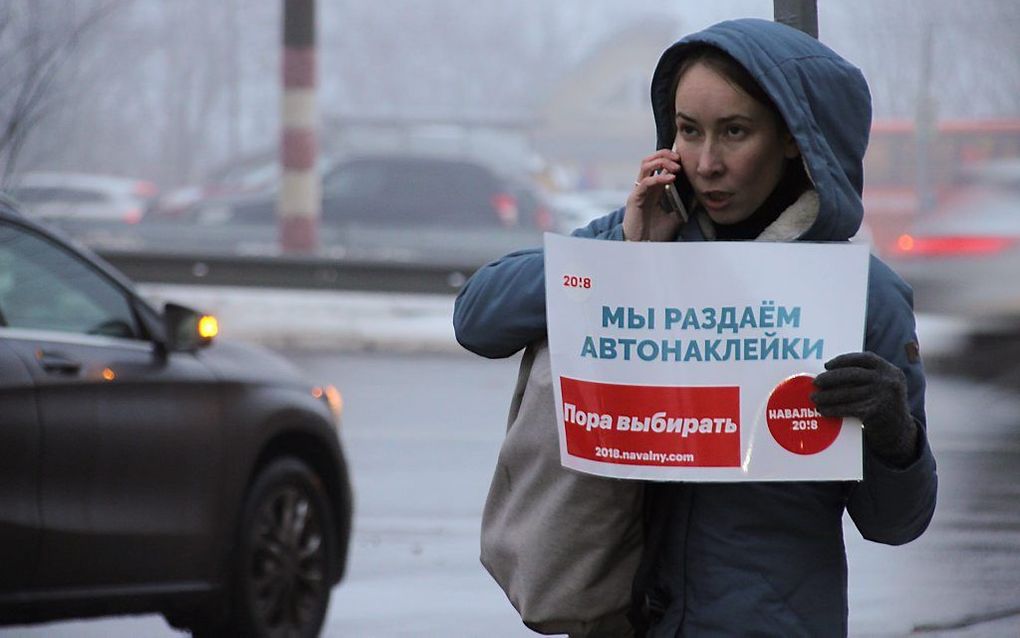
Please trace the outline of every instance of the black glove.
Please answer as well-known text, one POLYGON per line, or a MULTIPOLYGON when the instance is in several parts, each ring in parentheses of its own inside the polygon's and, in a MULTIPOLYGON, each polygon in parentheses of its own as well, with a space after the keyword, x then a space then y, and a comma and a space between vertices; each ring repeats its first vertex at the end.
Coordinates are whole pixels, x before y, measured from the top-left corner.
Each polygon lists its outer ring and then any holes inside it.
POLYGON ((814 383, 818 389, 811 397, 821 415, 833 417, 856 417, 863 422, 865 440, 870 449, 886 461, 896 466, 904 467, 916 459, 917 427, 908 408, 906 378, 902 371, 879 356, 869 352, 838 355, 825 364, 826 371, 816 377, 814 383))

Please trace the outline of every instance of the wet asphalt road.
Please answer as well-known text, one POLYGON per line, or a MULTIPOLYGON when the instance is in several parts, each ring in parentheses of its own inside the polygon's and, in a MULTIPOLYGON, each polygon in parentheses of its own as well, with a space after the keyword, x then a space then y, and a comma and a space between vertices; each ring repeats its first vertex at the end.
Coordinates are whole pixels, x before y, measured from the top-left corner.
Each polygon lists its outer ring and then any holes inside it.
MULTIPOLYGON (((500 442, 517 361, 490 361, 458 355, 328 354, 288 354, 314 379, 336 383, 345 394, 345 439, 358 498, 349 577, 335 591, 323 636, 381 638, 409 636, 530 637, 477 560, 479 516, 500 442)), ((929 434, 939 462, 940 496, 935 519, 924 537, 904 547, 883 547, 862 540, 848 520, 845 527, 850 567, 850 632, 852 636, 941 636, 985 637, 1020 636, 1020 392, 989 384, 930 374, 928 400, 929 434)), ((31 637, 63 638, 177 636, 157 615, 1 629, 0 638, 31 637)))

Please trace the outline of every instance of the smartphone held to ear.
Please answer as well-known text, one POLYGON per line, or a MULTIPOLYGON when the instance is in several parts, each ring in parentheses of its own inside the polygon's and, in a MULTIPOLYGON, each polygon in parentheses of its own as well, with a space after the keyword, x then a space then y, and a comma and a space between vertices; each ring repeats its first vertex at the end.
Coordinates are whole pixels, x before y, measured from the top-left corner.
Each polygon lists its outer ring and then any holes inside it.
MULTIPOLYGON (((687 178, 682 168, 676 175, 674 182, 665 186, 664 191, 665 191, 660 204, 664 209, 679 216, 686 223, 689 218, 687 207, 693 200, 693 188, 687 178)), ((676 151, 675 145, 672 150, 676 151)))
POLYGON ((661 205, 669 212, 678 214, 685 223, 689 220, 686 203, 691 201, 690 197, 692 192, 685 176, 682 172, 677 175, 673 184, 667 184, 665 187, 661 205), (687 189, 682 188, 686 183, 687 189))

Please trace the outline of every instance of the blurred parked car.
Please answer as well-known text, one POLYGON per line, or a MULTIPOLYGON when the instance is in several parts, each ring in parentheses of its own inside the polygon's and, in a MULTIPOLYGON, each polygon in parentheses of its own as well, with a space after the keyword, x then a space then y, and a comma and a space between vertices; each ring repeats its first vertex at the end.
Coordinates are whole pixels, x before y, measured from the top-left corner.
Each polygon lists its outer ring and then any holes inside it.
MULTIPOLYGON (((475 160, 437 156, 380 154, 349 157, 337 162, 324 176, 319 241, 325 255, 344 258, 425 263, 452 261, 477 266, 515 249, 541 245, 543 231, 554 229, 553 214, 541 191, 523 177, 507 175, 475 160)), ((156 215, 133 231, 143 238, 141 244, 160 251, 229 252, 247 254, 274 254, 279 251, 276 192, 202 199, 179 218, 185 223, 170 224, 156 215)))
POLYGON ((153 182, 113 176, 76 173, 48 172, 34 172, 22 175, 10 193, 22 206, 26 213, 37 219, 59 222, 66 219, 122 222, 131 224, 139 223, 151 208, 158 194, 158 189, 153 182))
POLYGON ((1016 282, 1020 276, 1020 159, 992 162, 970 172, 970 184, 950 200, 949 204, 927 216, 919 218, 898 239, 887 260, 914 288, 915 306, 922 311, 988 322, 1017 328, 1020 324, 1020 285, 1016 282))
POLYGON ((211 319, 172 303, 158 311, 142 300, 124 277, 103 262, 20 215, 10 202, 0 197, 0 564, 0 625, 78 616, 160 611, 174 626, 190 628, 199 636, 316 636, 323 620, 331 589, 345 573, 353 499, 339 433, 340 395, 333 387, 314 387, 277 355, 252 347, 213 340, 211 319))
POLYGON ((201 183, 177 188, 164 193, 155 204, 151 217, 159 217, 173 219, 187 216, 189 210, 204 199, 228 197, 245 194, 275 192, 278 187, 280 172, 278 155, 274 152, 256 154, 211 171, 201 183))
POLYGON ((563 233, 568 233, 587 224, 596 219, 625 206, 629 195, 629 190, 587 190, 558 193, 552 197, 552 204, 555 211, 556 225, 558 230, 563 233))
MULTIPOLYGON (((417 227, 444 226, 551 229, 553 222, 551 212, 539 194, 522 179, 501 175, 482 164, 469 160, 440 157, 365 155, 340 161, 324 174, 323 181, 323 225, 357 224, 375 226, 398 224, 417 227)), ((248 197, 214 198, 196 204, 192 213, 195 221, 233 221, 276 224, 276 196, 275 192, 269 196, 263 193, 248 197)))

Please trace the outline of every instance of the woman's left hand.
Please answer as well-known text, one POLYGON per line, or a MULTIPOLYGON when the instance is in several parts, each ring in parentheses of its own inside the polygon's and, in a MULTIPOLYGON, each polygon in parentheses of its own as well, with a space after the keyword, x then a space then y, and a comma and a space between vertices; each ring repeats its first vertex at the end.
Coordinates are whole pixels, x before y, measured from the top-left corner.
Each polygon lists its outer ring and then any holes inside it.
POLYGON ((811 395, 819 412, 825 416, 840 417, 848 416, 859 418, 864 425, 864 434, 867 445, 882 458, 898 466, 906 466, 916 458, 917 426, 908 408, 906 378, 902 371, 878 355, 868 352, 842 354, 825 363, 826 371, 816 377, 814 382, 818 390, 811 395))

